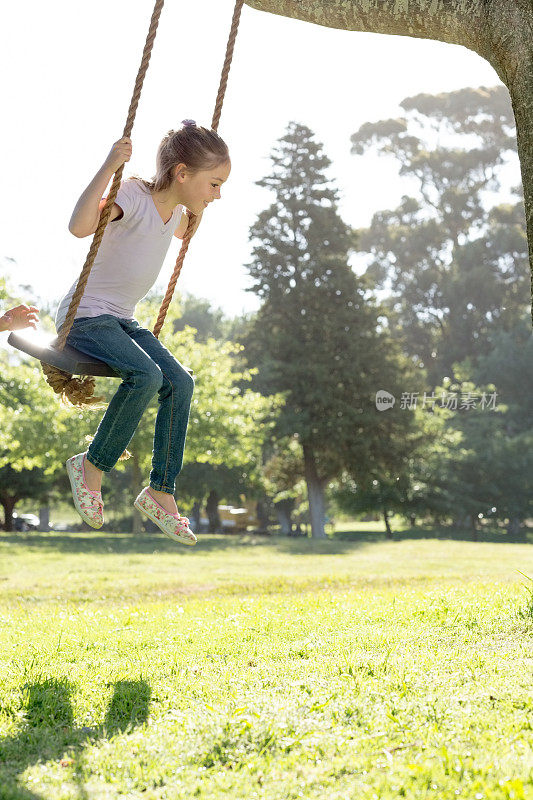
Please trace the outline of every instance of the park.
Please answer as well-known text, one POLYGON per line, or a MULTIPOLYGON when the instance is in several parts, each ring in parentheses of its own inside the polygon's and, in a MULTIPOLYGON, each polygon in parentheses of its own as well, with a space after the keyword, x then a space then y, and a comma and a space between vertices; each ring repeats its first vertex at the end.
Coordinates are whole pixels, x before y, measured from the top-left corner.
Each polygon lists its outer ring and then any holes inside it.
MULTIPOLYGON (((214 799, 395 800, 533 800, 533 650, 533 376, 530 49, 533 13, 526 2, 459 3, 259 0, 202 0, 189 8, 145 0, 128 10, 131 35, 118 42, 112 82, 89 56, 102 23, 86 8, 74 21, 65 2, 61 29, 40 8, 35 19, 56 43, 42 79, 82 87, 97 79, 101 106, 86 121, 86 149, 43 129, 55 177, 35 171, 34 196, 50 191, 49 207, 30 238, 23 227, 24 184, 13 180, 16 156, 23 161, 25 108, 15 97, 30 92, 39 104, 34 74, 15 58, 24 10, 10 11, 14 35, 3 56, 14 63, 11 123, 2 135, 13 158, 0 279, 0 800, 214 799), (453 54, 449 64, 427 63, 427 74, 399 58, 396 76, 371 69, 351 116, 348 96, 337 97, 344 68, 388 58, 397 45, 453 54), (171 100, 163 88, 181 20, 199 32, 182 45, 181 61, 195 74, 171 100), (64 69, 59 41, 79 64, 79 73, 64 69), (197 43, 204 35, 210 55, 197 72, 197 43), (164 129, 152 181, 154 144, 164 129), (276 64, 265 58, 276 41, 276 64)), ((68 107, 45 98, 63 131, 74 130, 88 102, 80 88, 68 107)), ((123 11, 108 8, 111 28, 123 11)))

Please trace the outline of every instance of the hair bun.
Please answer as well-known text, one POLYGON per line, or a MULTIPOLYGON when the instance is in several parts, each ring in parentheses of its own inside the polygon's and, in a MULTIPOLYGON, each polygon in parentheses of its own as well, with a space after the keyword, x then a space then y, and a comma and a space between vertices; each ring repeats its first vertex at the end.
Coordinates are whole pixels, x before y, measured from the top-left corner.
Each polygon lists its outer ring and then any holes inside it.
POLYGON ((191 119, 184 119, 181 124, 185 127, 192 127, 196 126, 196 121, 191 119))

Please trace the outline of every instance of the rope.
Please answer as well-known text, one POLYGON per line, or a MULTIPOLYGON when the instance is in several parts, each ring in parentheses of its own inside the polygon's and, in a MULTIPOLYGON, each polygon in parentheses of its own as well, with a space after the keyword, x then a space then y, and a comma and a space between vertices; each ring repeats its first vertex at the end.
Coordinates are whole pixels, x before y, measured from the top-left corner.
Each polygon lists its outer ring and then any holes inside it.
MULTIPOLYGON (((55 347, 59 350, 63 350, 87 283, 90 272, 99 249, 122 178, 124 167, 124 163, 116 172, 86 259, 74 292, 63 324, 56 340, 55 347)), ((56 393, 68 398, 75 405, 88 405, 100 402, 103 398, 94 398, 95 379, 91 377, 77 378, 41 361, 42 368, 48 382, 56 393)), ((148 67, 164 0, 156 0, 144 49, 132 96, 122 137, 130 137, 135 118, 144 80, 148 67)), ((244 0, 236 0, 234 12, 211 126, 214 131, 218 130, 239 23, 244 0)), ((189 214, 189 220, 182 244, 153 332, 158 337, 164 322, 189 245, 197 215, 189 214)))
MULTIPOLYGON (((67 338, 70 331, 92 267, 100 246, 121 181, 124 168, 124 163, 116 172, 89 251, 68 309, 64 324, 62 326, 55 345, 59 350, 63 350, 67 338)), ((162 9, 164 4, 164 0, 156 0, 144 49, 132 96, 124 129, 123 137, 130 137, 135 118, 144 80, 148 67, 162 9)))
MULTIPOLYGON (((79 278, 68 309, 65 320, 55 341, 55 346, 59 351, 63 350, 87 283, 90 272, 99 249, 122 178, 124 167, 124 163, 116 172, 84 265, 79 278)), ((94 397, 95 381, 93 377, 77 378, 51 365, 41 362, 41 366, 46 379, 54 392, 61 395, 63 401, 68 399, 73 405, 80 406, 93 405, 102 401, 103 397, 94 397)), ((130 136, 133 126, 144 80, 148 67, 164 0, 156 0, 129 108, 123 136, 130 136)))
MULTIPOLYGON (((227 86, 228 77, 233 57, 235 42, 238 30, 244 0, 236 0, 234 12, 226 50, 226 54, 222 71, 211 127, 216 132, 218 128, 227 86)), ((189 218, 188 226, 182 242, 181 248, 155 325, 153 331, 154 336, 158 337, 164 322, 183 264, 189 245, 196 216, 191 214, 189 218)))
POLYGON ((239 25, 244 0, 236 0, 234 12, 227 46, 226 55, 222 71, 220 83, 212 121, 212 129, 218 132, 218 128, 227 85, 228 77, 233 57, 234 47, 239 25))
POLYGON ((172 298, 177 281, 178 280, 189 245, 196 215, 191 214, 189 218, 188 226, 183 238, 179 254, 162 303, 153 331, 154 336, 158 338, 166 317, 167 312, 172 298))

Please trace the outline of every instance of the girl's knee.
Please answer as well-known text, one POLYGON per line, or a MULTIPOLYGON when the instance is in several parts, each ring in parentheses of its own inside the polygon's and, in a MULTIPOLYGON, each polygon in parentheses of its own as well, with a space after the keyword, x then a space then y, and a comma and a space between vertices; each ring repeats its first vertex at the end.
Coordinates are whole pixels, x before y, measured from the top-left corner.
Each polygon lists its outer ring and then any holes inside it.
POLYGON ((162 371, 158 366, 154 364, 153 367, 147 368, 136 373, 133 377, 135 388, 143 391, 144 392, 155 394, 160 389, 163 384, 164 378, 162 371))
POLYGON ((175 391, 179 392, 180 395, 185 396, 192 397, 195 383, 192 376, 178 364, 176 364, 176 368, 170 371, 166 371, 164 376, 172 386, 175 391))
POLYGON ((195 382, 193 376, 192 376, 187 372, 185 372, 185 379, 186 387, 185 387, 188 394, 192 397, 192 395, 194 391, 195 382))

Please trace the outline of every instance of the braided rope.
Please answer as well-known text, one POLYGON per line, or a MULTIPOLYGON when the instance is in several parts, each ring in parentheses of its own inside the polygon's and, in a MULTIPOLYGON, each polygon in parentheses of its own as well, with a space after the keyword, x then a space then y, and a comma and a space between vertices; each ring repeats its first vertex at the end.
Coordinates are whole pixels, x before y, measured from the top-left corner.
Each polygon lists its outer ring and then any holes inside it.
POLYGON ((94 377, 77 378, 68 373, 48 364, 41 362, 41 366, 46 379, 49 384, 55 393, 59 394, 64 402, 68 402, 75 406, 91 406, 102 402, 104 398, 94 396, 95 386, 95 381, 94 377))
POLYGON ((158 338, 166 317, 167 312, 171 301, 178 278, 179 277, 192 235, 193 228, 196 215, 191 214, 189 218, 188 226, 183 238, 179 254, 162 303, 153 331, 154 336, 158 338))
MULTIPOLYGON (((100 246, 109 217, 120 186, 124 169, 123 163, 116 172, 104 207, 87 257, 66 315, 65 321, 58 336, 56 344, 57 349, 62 350, 70 331, 93 264, 100 246)), ((145 76, 147 71, 156 34, 160 15, 164 4, 164 0, 156 0, 144 49, 133 92, 123 133, 123 137, 129 137, 132 130, 145 76)))
MULTIPOLYGON (((226 50, 226 54, 222 71, 211 127, 216 132, 218 128, 223 104, 227 87, 228 77, 232 61, 237 34, 244 0, 236 0, 234 12, 226 50)), ((189 245, 197 215, 190 214, 186 232, 183 238, 182 245, 155 325, 153 331, 154 336, 158 337, 164 322, 183 264, 189 245)))
MULTIPOLYGON (((99 249, 122 178, 124 167, 124 163, 116 172, 84 265, 70 303, 65 320, 58 335, 55 345, 57 349, 63 350, 87 283, 90 272, 99 249)), ((94 398, 95 381, 93 377, 75 378, 67 373, 41 361, 42 368, 48 382, 54 390, 75 405, 90 405, 100 402, 102 398, 94 398)), ((122 137, 130 137, 133 126, 144 80, 148 67, 164 0, 156 0, 144 49, 132 96, 122 137)), ((218 130, 239 23, 244 0, 236 0, 234 12, 211 126, 214 131, 218 130)), ((153 330, 154 335, 158 337, 163 325, 190 242, 197 217, 193 214, 189 214, 189 220, 174 270, 172 275, 153 330)))
POLYGON ((225 59, 222 71, 212 122, 212 129, 217 132, 226 91, 228 78, 233 56, 235 42, 238 31, 239 23, 244 0, 236 0, 236 2, 228 41, 225 59))
MULTIPOLYGON (((60 352, 64 347, 73 323, 95 259, 99 249, 122 178, 124 167, 123 163, 115 173, 112 184, 88 253, 69 306, 64 323, 61 328, 54 345, 60 352)), ((50 365, 40 362, 43 372, 48 383, 56 393, 61 395, 63 400, 67 399, 74 405, 92 405, 99 402, 104 398, 94 398, 95 381, 93 377, 77 378, 50 365)), ((122 137, 129 137, 133 127, 144 80, 148 67, 164 0, 156 0, 132 96, 122 137)))

